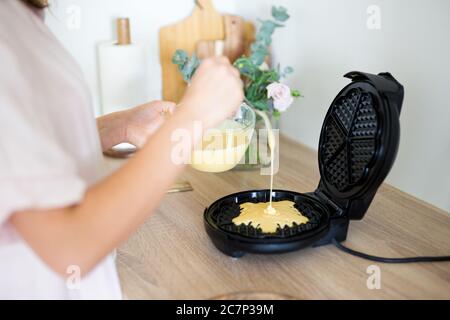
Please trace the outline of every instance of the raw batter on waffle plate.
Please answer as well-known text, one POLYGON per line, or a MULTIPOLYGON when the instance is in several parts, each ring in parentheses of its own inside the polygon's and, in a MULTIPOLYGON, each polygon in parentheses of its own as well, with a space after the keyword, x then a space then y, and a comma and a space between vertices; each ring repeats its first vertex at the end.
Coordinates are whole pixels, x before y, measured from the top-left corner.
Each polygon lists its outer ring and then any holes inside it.
POLYGON ((269 144, 271 155, 271 169, 270 192, 270 201, 268 202, 251 203, 251 202, 244 203, 240 205, 241 211, 240 215, 232 220, 235 225, 239 225, 243 224, 247 225, 251 225, 256 228, 260 228, 263 233, 275 233, 278 227, 282 228, 286 226, 291 227, 295 224, 300 225, 308 222, 310 220, 301 214, 295 207, 295 203, 287 200, 284 201, 272 202, 273 179, 274 173, 274 158, 275 140, 272 132, 270 129, 269 144))

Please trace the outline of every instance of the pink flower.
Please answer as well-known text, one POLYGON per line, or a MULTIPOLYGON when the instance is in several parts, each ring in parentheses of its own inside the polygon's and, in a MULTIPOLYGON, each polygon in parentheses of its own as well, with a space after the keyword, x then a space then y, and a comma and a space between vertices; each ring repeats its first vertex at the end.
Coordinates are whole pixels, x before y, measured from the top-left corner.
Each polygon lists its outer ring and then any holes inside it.
POLYGON ((292 96, 290 88, 286 85, 278 82, 274 82, 267 86, 268 98, 272 98, 274 102, 274 108, 280 112, 284 112, 290 107, 294 100, 292 96))

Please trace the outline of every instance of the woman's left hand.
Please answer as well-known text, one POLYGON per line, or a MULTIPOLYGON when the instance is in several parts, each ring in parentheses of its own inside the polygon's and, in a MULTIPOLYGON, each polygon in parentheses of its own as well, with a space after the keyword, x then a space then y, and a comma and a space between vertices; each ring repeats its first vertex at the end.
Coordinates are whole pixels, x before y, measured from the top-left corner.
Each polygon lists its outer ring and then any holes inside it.
POLYGON ((126 142, 134 145, 140 149, 151 135, 162 125, 165 117, 173 113, 175 108, 175 104, 171 102, 159 101, 154 101, 134 108, 113 113, 97 118, 97 124, 101 140, 102 148, 105 151, 118 144, 126 142))

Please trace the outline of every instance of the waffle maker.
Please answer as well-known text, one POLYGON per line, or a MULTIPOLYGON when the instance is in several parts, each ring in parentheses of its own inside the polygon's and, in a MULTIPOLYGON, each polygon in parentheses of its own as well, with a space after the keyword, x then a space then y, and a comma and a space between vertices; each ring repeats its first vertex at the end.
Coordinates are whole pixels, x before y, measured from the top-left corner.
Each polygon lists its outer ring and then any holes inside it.
POLYGON ((310 219, 308 223, 289 227, 278 227, 276 233, 263 233, 257 226, 233 224, 232 219, 240 215, 240 204, 247 202, 269 202, 270 190, 257 190, 240 192, 226 196, 212 203, 204 212, 204 222, 207 233, 216 247, 225 254, 237 258, 247 253, 277 253, 288 252, 311 246, 320 246, 335 242, 343 242, 346 238, 350 220, 359 220, 363 218, 377 190, 392 167, 398 149, 400 132, 399 119, 404 93, 402 85, 389 73, 381 73, 377 75, 360 72, 349 72, 345 76, 353 81, 342 89, 333 101, 325 117, 320 136, 318 151, 318 160, 321 178, 317 189, 313 192, 308 193, 280 190, 273 190, 273 201, 289 200, 294 202, 297 209, 310 219))

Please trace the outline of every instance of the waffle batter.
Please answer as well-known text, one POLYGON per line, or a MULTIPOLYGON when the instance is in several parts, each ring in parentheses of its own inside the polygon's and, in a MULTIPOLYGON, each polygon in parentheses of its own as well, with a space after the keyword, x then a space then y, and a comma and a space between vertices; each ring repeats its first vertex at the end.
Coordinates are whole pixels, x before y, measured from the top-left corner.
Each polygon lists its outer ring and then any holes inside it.
POLYGON ((265 233, 275 233, 279 225, 282 228, 286 226, 291 227, 296 223, 298 225, 309 222, 309 219, 301 214, 294 206, 294 202, 286 200, 284 201, 272 202, 272 206, 269 202, 251 203, 244 203, 240 205, 242 213, 231 221, 236 225, 244 224, 248 226, 251 222, 251 226, 259 228, 265 233), (272 211, 268 208, 274 209, 272 211))

